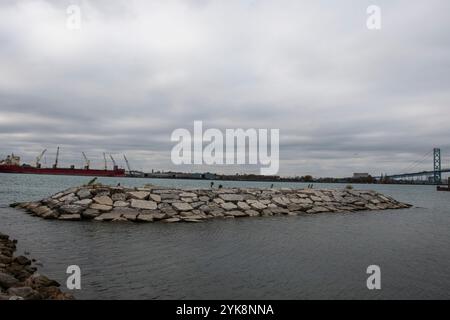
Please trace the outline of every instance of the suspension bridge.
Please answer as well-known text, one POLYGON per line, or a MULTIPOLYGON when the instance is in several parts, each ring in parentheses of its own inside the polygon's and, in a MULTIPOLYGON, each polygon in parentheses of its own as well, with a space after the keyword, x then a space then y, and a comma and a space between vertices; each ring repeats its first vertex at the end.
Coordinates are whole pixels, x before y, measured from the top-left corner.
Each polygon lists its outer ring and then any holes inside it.
POLYGON ((404 173, 386 175, 383 177, 375 177, 379 179, 383 178, 387 178, 391 180, 403 180, 411 182, 417 182, 433 184, 439 185, 442 184, 442 173, 450 173, 450 168, 442 168, 442 163, 441 152, 440 148, 435 148, 428 152, 423 156, 421 160, 416 161, 411 165, 407 168, 404 169, 404 173), (432 159, 432 170, 420 171, 413 172, 413 170, 429 161, 430 161, 430 155, 432 159))

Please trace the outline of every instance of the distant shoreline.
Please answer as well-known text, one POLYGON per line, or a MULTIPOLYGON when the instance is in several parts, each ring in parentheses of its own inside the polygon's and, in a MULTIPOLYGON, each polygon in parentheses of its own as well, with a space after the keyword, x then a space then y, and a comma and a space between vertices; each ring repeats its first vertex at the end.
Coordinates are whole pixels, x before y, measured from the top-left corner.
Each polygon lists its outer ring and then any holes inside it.
POLYGON ((214 179, 202 178, 188 177, 178 176, 174 177, 166 176, 126 176, 125 178, 155 179, 180 180, 210 181, 213 182, 225 181, 242 182, 262 182, 275 183, 279 182, 288 183, 294 183, 317 184, 362 184, 385 185, 436 185, 432 183, 417 183, 397 182, 381 183, 377 182, 355 181, 334 181, 322 180, 304 181, 293 179, 286 178, 274 179, 250 179, 252 178, 247 179, 225 178, 218 178, 214 179))

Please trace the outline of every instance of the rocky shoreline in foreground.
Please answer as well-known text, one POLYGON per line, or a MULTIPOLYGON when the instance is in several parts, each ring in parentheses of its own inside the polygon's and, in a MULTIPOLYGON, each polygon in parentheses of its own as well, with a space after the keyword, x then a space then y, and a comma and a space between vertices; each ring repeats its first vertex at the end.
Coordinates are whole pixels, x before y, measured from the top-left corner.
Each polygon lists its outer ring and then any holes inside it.
POLYGON ((47 219, 55 219, 69 221, 88 220, 99 221, 168 222, 200 222, 214 218, 232 218, 285 215, 313 214, 327 212, 332 213, 409 208, 411 205, 399 202, 391 197, 369 190, 363 190, 295 189, 286 188, 278 189, 235 188, 227 189, 179 189, 148 185, 141 188, 130 188, 119 186, 109 186, 97 184, 71 188, 39 201, 16 203, 10 206, 24 210, 32 215, 47 219))
POLYGON ((69 300, 73 299, 73 295, 63 292, 59 289, 60 284, 57 282, 37 273, 37 268, 33 266, 34 259, 31 260, 24 256, 14 256, 17 240, 11 240, 8 235, 0 233, 0 300, 69 300))

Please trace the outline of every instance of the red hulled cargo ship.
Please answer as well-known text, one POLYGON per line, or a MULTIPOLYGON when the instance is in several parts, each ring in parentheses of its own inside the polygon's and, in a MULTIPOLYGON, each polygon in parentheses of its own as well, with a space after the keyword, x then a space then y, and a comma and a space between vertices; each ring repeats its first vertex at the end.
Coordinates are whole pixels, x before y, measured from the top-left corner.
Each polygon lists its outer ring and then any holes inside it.
POLYGON ((62 175, 87 176, 96 176, 119 177, 125 177, 125 170, 123 169, 110 170, 92 169, 61 168, 39 168, 28 166, 1 165, 0 165, 0 173, 11 173, 34 174, 62 175))
MULTIPOLYGON (((105 169, 89 169, 89 161, 83 153, 87 163, 83 169, 72 166, 69 168, 58 168, 58 161, 59 149, 58 147, 57 157, 55 163, 52 168, 42 168, 39 162, 46 150, 43 151, 40 156, 36 158, 36 166, 32 166, 25 164, 20 164, 20 157, 13 155, 8 155, 6 159, 0 161, 0 173, 30 174, 62 175, 85 176, 121 177, 125 177, 126 175, 125 170, 117 167, 115 162, 112 170, 108 170, 106 167, 106 157, 105 160, 105 169)), ((111 158, 114 162, 113 158, 111 158)))

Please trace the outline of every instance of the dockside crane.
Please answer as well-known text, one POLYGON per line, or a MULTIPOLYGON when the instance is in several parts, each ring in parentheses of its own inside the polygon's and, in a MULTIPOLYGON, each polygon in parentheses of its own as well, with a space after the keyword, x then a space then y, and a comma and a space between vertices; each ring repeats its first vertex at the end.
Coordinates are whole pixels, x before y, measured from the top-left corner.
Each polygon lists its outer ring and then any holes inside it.
POLYGON ((60 148, 58 145, 57 149, 55 162, 53 166, 54 170, 55 169, 58 167, 59 153, 60 148))
POLYGON ((82 154, 85 160, 85 167, 83 167, 87 170, 89 170, 90 164, 90 160, 89 160, 84 152, 82 152, 82 154))
POLYGON ((111 154, 109 155, 113 164, 113 169, 116 170, 118 169, 118 167, 115 160, 111 154))
POLYGON ((128 169, 128 173, 130 177, 144 177, 145 175, 145 173, 140 171, 135 170, 133 171, 130 166, 128 159, 127 159, 125 154, 124 153, 124 157, 126 164, 126 165, 128 169))
POLYGON ((124 155, 124 159, 126 163, 127 169, 128 167, 129 174, 132 174, 132 171, 128 160, 125 155, 124 153, 123 157, 124 155))
POLYGON ((40 162, 42 158, 47 150, 48 149, 44 149, 40 154, 37 158, 36 156, 36 168, 40 168, 41 167, 41 163, 40 162))
POLYGON ((106 172, 107 168, 107 162, 106 155, 107 154, 103 153, 104 161, 104 169, 106 172))

